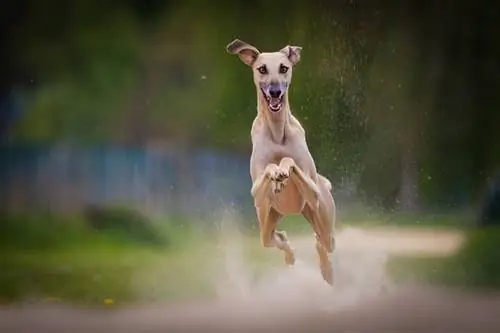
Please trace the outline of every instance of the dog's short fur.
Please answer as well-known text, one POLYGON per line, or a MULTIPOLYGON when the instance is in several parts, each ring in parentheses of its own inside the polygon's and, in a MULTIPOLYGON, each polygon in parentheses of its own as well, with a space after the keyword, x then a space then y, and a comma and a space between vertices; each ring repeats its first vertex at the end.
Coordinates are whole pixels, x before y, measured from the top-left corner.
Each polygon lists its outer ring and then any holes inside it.
POLYGON ((333 284, 332 267, 329 257, 334 248, 333 232, 336 210, 331 191, 332 187, 330 181, 318 173, 313 159, 308 148, 304 129, 291 112, 288 97, 288 90, 292 77, 292 68, 299 62, 302 48, 297 46, 287 46, 277 52, 261 52, 253 46, 237 39, 227 45, 227 52, 238 55, 243 62, 252 68, 254 81, 257 91, 258 111, 251 130, 251 136, 253 148, 250 163, 250 171, 253 184, 251 191, 260 227, 261 243, 266 247, 276 247, 285 252, 285 262, 290 265, 294 264, 295 256, 284 231, 275 230, 279 220, 288 215, 301 214, 308 220, 314 231, 322 276, 328 284, 333 284))

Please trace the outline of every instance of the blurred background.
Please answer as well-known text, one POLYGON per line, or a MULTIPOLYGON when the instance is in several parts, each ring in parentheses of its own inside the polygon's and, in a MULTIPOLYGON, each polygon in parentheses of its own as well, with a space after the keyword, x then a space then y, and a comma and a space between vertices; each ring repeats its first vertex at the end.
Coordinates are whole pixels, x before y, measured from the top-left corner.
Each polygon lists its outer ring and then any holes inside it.
MULTIPOLYGON (((56 293, 102 299, 105 291, 88 297, 96 287, 95 271, 87 276, 95 283, 88 290, 64 291, 60 285, 29 280, 37 274, 47 280, 68 278, 72 271, 61 268, 59 256, 47 268, 27 263, 40 260, 24 257, 30 250, 53 249, 63 243, 82 244, 96 237, 92 230, 112 229, 122 243, 127 233, 149 242, 169 227, 170 244, 188 242, 180 236, 186 229, 212 229, 223 211, 231 210, 243 228, 255 229, 256 223, 250 193, 249 160, 251 148, 249 133, 256 110, 256 99, 250 69, 225 51, 225 46, 236 37, 264 51, 275 51, 288 44, 303 46, 302 59, 296 68, 290 97, 293 112, 306 128, 308 143, 320 172, 331 180, 339 212, 339 224, 451 225, 455 227, 494 224, 499 215, 500 169, 500 81, 499 6, 493 1, 358 1, 309 2, 289 0, 233 2, 218 6, 210 2, 145 0, 101 1, 89 0, 4 1, 1 5, 0 118, 0 204, 3 216, 2 246, 11 253, 23 253, 23 259, 3 259, 4 270, 0 283, 4 300, 15 300, 27 293, 45 295, 56 293)), ((299 219, 295 227, 309 230, 305 220, 299 219)), ((76 276, 89 269, 86 265, 76 276)))
POLYGON ((427 5, 419 2, 343 1, 322 4, 285 1, 268 6, 265 2, 237 3, 220 7, 190 1, 122 1, 118 2, 70 1, 7 1, 1 14, 4 27, 1 91, 2 179, 2 201, 9 211, 33 208, 61 211, 77 210, 90 203, 135 205, 152 213, 204 214, 210 207, 224 203, 242 207, 250 205, 248 163, 250 147, 249 130, 257 111, 250 70, 225 52, 225 45, 237 36, 265 51, 276 50, 289 43, 304 47, 304 56, 295 73, 291 95, 293 111, 307 129, 309 146, 322 173, 332 179, 341 208, 356 201, 381 210, 436 211, 464 209, 472 206, 500 165, 498 74, 499 47, 496 38, 495 11, 487 11, 478 3, 439 2, 427 5))

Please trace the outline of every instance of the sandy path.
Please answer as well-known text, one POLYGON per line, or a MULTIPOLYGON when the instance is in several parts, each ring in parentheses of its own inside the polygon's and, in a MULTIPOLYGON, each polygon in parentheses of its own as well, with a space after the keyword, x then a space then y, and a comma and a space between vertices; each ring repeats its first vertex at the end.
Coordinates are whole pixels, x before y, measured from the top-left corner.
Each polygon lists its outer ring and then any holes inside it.
POLYGON ((425 232, 378 229, 367 230, 345 229, 338 237, 336 262, 337 266, 337 284, 332 290, 322 282, 317 270, 312 238, 292 239, 298 255, 297 265, 292 268, 279 267, 269 272, 259 281, 250 281, 239 253, 234 247, 239 241, 233 238, 226 246, 232 250, 226 260, 225 274, 227 278, 219 281, 220 299, 215 302, 204 302, 185 304, 154 305, 116 310, 87 310, 58 307, 48 308, 29 307, 0 310, 0 332, 159 332, 240 332, 244 331, 275 332, 434 332, 495 332, 494 326, 500 327, 500 295, 486 295, 421 287, 399 287, 391 285, 384 273, 384 264, 389 253, 427 252, 447 254, 460 244, 461 236, 455 233, 433 231, 425 232))

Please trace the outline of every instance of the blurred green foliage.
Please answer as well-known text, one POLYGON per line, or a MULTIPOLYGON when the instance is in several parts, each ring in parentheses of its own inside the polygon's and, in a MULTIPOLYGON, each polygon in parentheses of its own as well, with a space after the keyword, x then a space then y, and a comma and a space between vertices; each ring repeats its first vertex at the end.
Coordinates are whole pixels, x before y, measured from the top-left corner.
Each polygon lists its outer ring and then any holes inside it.
POLYGON ((110 233, 110 232, 133 241, 148 243, 154 245, 161 245, 166 246, 170 243, 169 235, 162 234, 149 218, 137 211, 132 209, 128 209, 121 207, 110 207, 89 206, 85 210, 83 215, 86 223, 97 231, 110 233))
POLYGON ((53 0, 43 2, 23 0, 22 17, 12 24, 7 44, 9 63, 30 78, 31 89, 25 91, 27 112, 10 133, 14 142, 35 141, 49 143, 64 141, 80 144, 110 143, 141 145, 158 140, 168 140, 186 146, 210 146, 222 149, 249 150, 248 132, 256 112, 255 93, 249 68, 225 52, 225 44, 238 37, 265 51, 276 50, 289 43, 303 46, 303 57, 294 74, 291 96, 293 111, 306 127, 309 145, 321 172, 338 184, 352 178, 367 200, 389 209, 397 208, 412 209, 416 202, 429 207, 461 205, 474 199, 486 179, 500 164, 498 129, 500 101, 494 88, 500 77, 500 70, 495 64, 500 55, 493 18, 481 6, 471 7, 461 3, 434 4, 418 2, 346 1, 327 4, 290 1, 235 3, 220 7, 196 1, 114 1, 107 3, 79 0, 68 2, 53 0), (404 194, 407 188, 413 189, 414 197, 404 194))
POLYGON ((55 248, 62 247, 68 244, 75 243, 79 240, 88 236, 88 232, 81 223, 73 221, 68 221, 68 219, 48 218, 50 215, 36 214, 28 216, 2 216, 0 226, 1 230, 0 235, 0 246, 5 251, 15 247, 25 250, 39 251, 48 248, 55 248), (61 230, 66 237, 61 237, 61 230), (50 224, 46 223, 49 219, 50 224))
POLYGON ((98 246, 99 242, 105 243, 110 241, 117 244, 137 243, 165 247, 172 245, 171 235, 167 234, 175 228, 168 229, 163 223, 161 228, 153 222, 133 210, 113 207, 105 208, 97 208, 91 207, 82 215, 64 216, 40 212, 25 214, 5 215, 0 218, 0 247, 7 250, 12 248, 30 251, 40 251, 64 248, 75 248, 93 242, 98 246))
POLYGON ((497 227, 493 228, 487 228, 477 231, 472 234, 463 248, 452 260, 451 264, 455 270, 448 273, 448 278, 459 283, 461 282, 467 285, 473 285, 485 287, 500 287, 500 257, 496 250, 500 241, 500 228, 497 227))
MULTIPOLYGON (((351 32, 342 14, 329 10, 314 23, 305 17, 319 12, 316 7, 293 2, 281 9, 288 20, 272 25, 244 26, 241 22, 261 15, 258 9, 267 6, 264 2, 252 4, 252 10, 230 6, 221 10, 193 1, 168 5, 151 21, 144 21, 130 3, 104 5, 96 1, 76 1, 73 8, 56 1, 52 6, 31 3, 33 19, 19 24, 13 44, 19 55, 17 62, 38 81, 36 91, 29 95, 28 113, 13 133, 15 139, 51 142, 63 139, 83 143, 110 141, 139 143, 162 138, 235 149, 249 147, 248 130, 256 111, 255 94, 249 69, 224 51, 225 45, 234 37, 244 38, 264 51, 281 48, 289 42, 304 46, 303 63, 297 68, 292 97, 294 108, 309 128, 319 128, 311 133, 311 146, 317 146, 318 154, 330 157, 336 139, 353 145, 352 134, 359 137, 363 127, 359 110, 362 97, 361 74, 367 66, 369 45, 365 40, 366 28, 354 26, 351 32), (54 21, 56 13, 65 14, 54 21)), ((346 151, 334 150, 335 158, 346 155, 350 148, 341 144, 346 151)), ((273 11, 264 11, 271 19, 273 11)))

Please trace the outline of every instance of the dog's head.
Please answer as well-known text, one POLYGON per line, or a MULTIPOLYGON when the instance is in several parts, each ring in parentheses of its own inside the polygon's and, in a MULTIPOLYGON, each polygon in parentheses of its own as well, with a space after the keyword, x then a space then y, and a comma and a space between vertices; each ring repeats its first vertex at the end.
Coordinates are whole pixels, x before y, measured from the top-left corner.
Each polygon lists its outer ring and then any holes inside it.
POLYGON ((232 54, 238 55, 243 62, 252 68, 253 72, 254 82, 259 92, 267 102, 268 107, 271 112, 279 112, 282 108, 285 96, 292 79, 292 68, 299 62, 300 58, 301 47, 288 45, 276 52, 261 52, 256 48, 238 39, 227 45, 227 51, 232 54))

